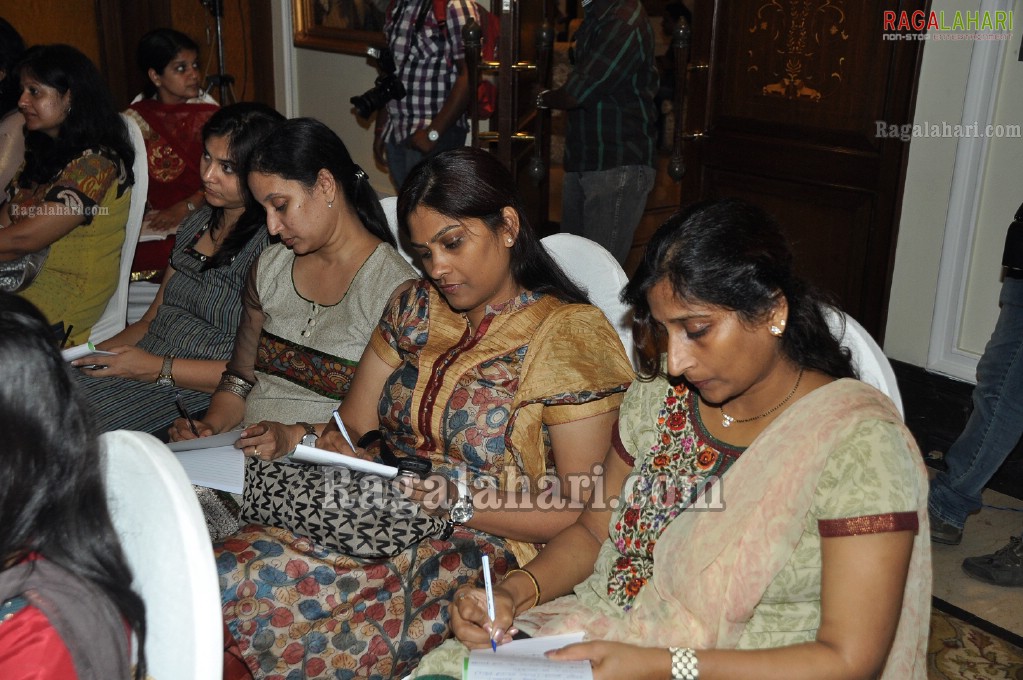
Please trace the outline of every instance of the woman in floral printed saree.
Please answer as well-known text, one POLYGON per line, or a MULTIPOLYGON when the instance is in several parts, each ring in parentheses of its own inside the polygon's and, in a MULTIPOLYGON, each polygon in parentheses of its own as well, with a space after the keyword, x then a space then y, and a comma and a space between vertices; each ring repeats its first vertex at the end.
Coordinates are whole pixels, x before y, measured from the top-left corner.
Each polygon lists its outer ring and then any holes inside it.
MULTIPOLYGON (((218 562, 225 590, 225 616, 257 677, 402 678, 425 651, 439 644, 448 634, 448 609, 454 588, 479 579, 482 555, 488 555, 498 574, 532 559, 537 547, 575 520, 594 471, 608 445, 622 396, 633 375, 619 338, 604 316, 551 260, 528 223, 512 177, 491 153, 461 148, 429 159, 412 171, 398 200, 398 216, 429 276, 389 304, 360 361, 350 391, 338 410, 354 439, 376 429, 394 451, 431 460, 435 480, 465 479, 469 495, 447 533, 423 540, 390 559, 360 559, 337 552, 286 530, 250 525, 221 545, 218 562), (561 490, 539 491, 539 482, 557 479, 561 490)), ((319 447, 352 453, 336 430, 319 437, 319 447)))
MULTIPOLYGON (((791 255, 776 224, 760 210, 732 200, 698 205, 670 219, 651 240, 642 266, 625 293, 666 355, 645 360, 646 379, 632 385, 622 406, 614 443, 605 460, 605 489, 622 489, 620 507, 599 505, 596 494, 578 522, 550 542, 536 559, 495 588, 496 616, 491 624, 480 589, 460 588, 451 614, 454 633, 469 647, 488 646, 491 635, 502 643, 521 632, 536 637, 583 630, 587 640, 547 655, 553 660, 589 660, 595 678, 925 678, 930 582, 926 478, 918 450, 889 398, 856 379, 848 356, 831 336, 817 300, 790 272, 791 255)), ((416 677, 460 676, 466 647, 453 639, 421 661, 416 677)))

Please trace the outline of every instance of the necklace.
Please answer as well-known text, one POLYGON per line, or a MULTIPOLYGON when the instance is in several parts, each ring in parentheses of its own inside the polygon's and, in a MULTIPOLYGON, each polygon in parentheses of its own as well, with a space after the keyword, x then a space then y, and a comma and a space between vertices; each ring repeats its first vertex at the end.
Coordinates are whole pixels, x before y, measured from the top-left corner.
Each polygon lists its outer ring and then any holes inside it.
POLYGON ((722 426, 727 429, 734 423, 744 423, 749 422, 763 418, 775 412, 787 403, 793 396, 797 390, 804 372, 804 368, 801 368, 794 386, 785 398, 779 403, 767 411, 759 415, 753 417, 738 419, 728 415, 724 412, 723 408, 719 408, 722 418, 722 426))

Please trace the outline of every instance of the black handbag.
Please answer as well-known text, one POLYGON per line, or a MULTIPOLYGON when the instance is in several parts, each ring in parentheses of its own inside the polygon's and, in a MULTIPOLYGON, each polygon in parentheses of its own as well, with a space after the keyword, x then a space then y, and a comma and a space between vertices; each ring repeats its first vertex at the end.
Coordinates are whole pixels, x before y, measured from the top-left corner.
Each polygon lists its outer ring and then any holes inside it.
MULTIPOLYGON (((411 546, 431 537, 444 538, 449 534, 447 519, 426 513, 420 504, 407 498, 385 478, 340 467, 309 465, 283 459, 268 461, 248 458, 241 514, 241 521, 286 529, 343 554, 363 558, 383 558, 395 556, 411 546)), ((358 446, 368 448, 379 441, 379 456, 384 463, 423 477, 430 472, 430 460, 395 456, 377 431, 359 439, 358 446)))

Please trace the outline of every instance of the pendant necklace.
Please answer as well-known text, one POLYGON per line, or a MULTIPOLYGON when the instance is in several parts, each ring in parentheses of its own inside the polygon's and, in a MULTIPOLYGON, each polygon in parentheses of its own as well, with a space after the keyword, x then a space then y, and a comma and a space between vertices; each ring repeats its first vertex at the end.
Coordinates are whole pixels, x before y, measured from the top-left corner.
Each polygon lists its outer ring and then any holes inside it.
POLYGON ((801 368, 794 386, 785 398, 779 403, 767 411, 759 415, 753 417, 738 419, 728 415, 724 412, 723 408, 719 408, 722 418, 722 426, 727 429, 734 423, 744 423, 754 421, 765 417, 775 412, 787 403, 793 396, 798 388, 805 369, 801 368))

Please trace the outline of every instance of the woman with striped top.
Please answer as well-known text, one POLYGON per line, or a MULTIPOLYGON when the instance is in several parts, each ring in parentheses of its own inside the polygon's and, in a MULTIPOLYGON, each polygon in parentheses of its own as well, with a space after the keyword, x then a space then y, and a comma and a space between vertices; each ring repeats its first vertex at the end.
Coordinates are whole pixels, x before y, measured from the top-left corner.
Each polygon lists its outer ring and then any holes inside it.
POLYGON ((181 225, 171 260, 154 302, 141 319, 98 347, 113 352, 114 356, 88 357, 72 362, 82 370, 78 377, 94 414, 98 430, 133 429, 165 437, 168 425, 179 415, 175 401, 179 394, 191 413, 204 413, 231 353, 241 316, 243 285, 249 269, 268 242, 264 210, 249 198, 246 182, 240 180, 239 172, 260 140, 285 118, 262 103, 241 103, 218 110, 204 126, 201 171, 206 205, 192 213, 181 225))

